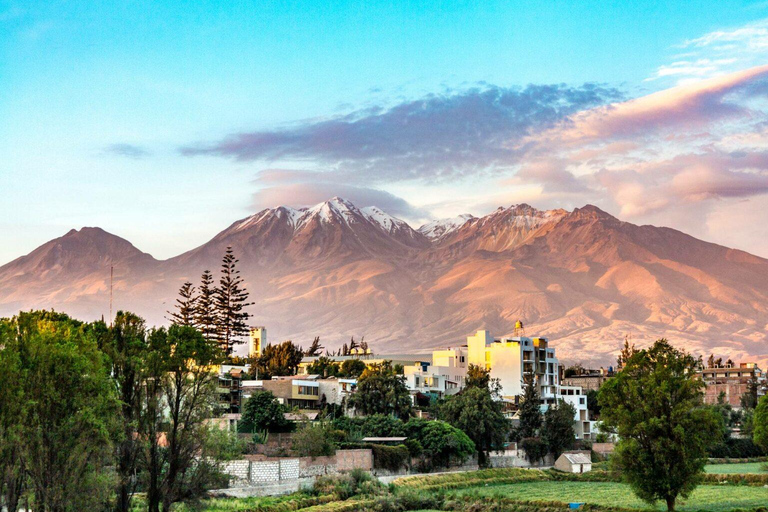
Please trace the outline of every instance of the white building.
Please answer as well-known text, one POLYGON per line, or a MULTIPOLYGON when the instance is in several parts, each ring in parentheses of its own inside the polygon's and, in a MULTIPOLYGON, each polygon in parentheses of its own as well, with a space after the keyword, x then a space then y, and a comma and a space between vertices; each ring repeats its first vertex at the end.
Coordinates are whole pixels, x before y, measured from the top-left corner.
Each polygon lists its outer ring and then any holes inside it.
MULTIPOLYGON (((528 337, 521 335, 493 339, 488 330, 480 330, 474 335, 467 337, 467 345, 434 351, 431 365, 420 363, 405 368, 406 385, 414 392, 431 393, 443 396, 458 392, 464 385, 468 368, 472 364, 490 370, 491 379, 498 379, 501 386, 501 396, 507 402, 518 403, 523 391, 524 379, 530 375, 538 387, 543 412, 561 399, 576 407, 575 430, 578 437, 591 437, 592 427, 587 408, 586 397, 580 387, 561 385, 559 381, 559 362, 547 339, 543 337, 528 337)), ((522 325, 518 323, 520 332, 522 325)))

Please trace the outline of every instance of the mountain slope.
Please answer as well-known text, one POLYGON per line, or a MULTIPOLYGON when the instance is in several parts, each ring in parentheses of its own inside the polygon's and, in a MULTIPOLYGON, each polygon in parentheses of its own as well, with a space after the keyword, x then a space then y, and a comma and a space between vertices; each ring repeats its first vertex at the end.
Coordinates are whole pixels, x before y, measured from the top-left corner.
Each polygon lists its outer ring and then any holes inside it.
POLYGON ((319 334, 327 347, 364 335, 376 350, 394 352, 417 351, 458 342, 481 327, 500 335, 510 332, 516 320, 524 320, 529 334, 550 335, 564 359, 609 363, 626 334, 642 345, 664 335, 686 349, 703 353, 712 351, 735 359, 768 358, 768 260, 739 251, 704 242, 676 230, 625 223, 591 205, 573 210, 541 211, 526 205, 501 208, 481 218, 468 216, 430 223, 417 230, 374 207, 360 208, 338 197, 310 208, 271 208, 232 224, 206 244, 161 263, 120 239, 101 231, 71 232, 0 268, 0 315, 31 307, 57 307, 91 319, 105 312, 109 265, 116 267, 115 308, 135 309, 152 323, 164 323, 164 313, 184 279, 196 282, 205 268, 215 271, 225 248, 232 245, 253 300, 254 324, 267 324, 272 340, 291 339, 302 344, 319 334))

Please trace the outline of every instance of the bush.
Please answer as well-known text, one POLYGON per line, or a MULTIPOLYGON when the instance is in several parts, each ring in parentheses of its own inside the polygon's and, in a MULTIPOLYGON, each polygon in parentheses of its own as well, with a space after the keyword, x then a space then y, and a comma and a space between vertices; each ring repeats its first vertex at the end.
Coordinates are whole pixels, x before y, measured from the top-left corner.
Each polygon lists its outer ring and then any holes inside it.
POLYGON ((336 445, 333 433, 337 431, 331 429, 329 425, 323 424, 318 425, 306 424, 292 436, 292 448, 297 455, 314 457, 334 455, 336 445))
POLYGON ((714 458, 750 458, 763 456, 767 454, 749 438, 728 438, 722 443, 717 444, 709 448, 709 457, 714 458))
POLYGON ((475 452, 475 445, 469 437, 462 431, 445 422, 439 421, 431 421, 426 424, 421 431, 421 437, 420 442, 424 450, 424 454, 428 456, 434 465, 446 467, 454 463, 463 463, 469 456, 475 452))
POLYGON ((395 472, 407 466, 409 459, 409 453, 407 447, 403 445, 393 446, 378 445, 375 444, 370 446, 373 453, 374 463, 374 467, 378 469, 383 469, 395 472))
POLYGON ((527 460, 533 464, 538 462, 544 459, 548 453, 548 449, 545 443, 541 439, 534 437, 523 438, 521 442, 521 447, 525 452, 527 460))
POLYGON ((312 489, 312 493, 319 496, 324 496, 331 495, 340 500, 346 500, 351 497, 361 495, 372 496, 384 493, 386 488, 377 480, 373 478, 368 472, 358 469, 356 469, 345 475, 329 476, 321 477, 316 480, 312 489))

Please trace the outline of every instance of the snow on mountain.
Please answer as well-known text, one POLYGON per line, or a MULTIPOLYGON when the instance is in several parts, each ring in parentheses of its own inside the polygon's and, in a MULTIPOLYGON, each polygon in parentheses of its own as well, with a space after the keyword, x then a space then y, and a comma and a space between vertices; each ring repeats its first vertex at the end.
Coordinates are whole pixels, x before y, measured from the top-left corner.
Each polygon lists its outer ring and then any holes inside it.
POLYGON ((436 241, 441 239, 457 230, 467 222, 475 218, 472 214, 462 214, 456 217, 440 219, 432 221, 419 227, 418 231, 432 241, 436 241))

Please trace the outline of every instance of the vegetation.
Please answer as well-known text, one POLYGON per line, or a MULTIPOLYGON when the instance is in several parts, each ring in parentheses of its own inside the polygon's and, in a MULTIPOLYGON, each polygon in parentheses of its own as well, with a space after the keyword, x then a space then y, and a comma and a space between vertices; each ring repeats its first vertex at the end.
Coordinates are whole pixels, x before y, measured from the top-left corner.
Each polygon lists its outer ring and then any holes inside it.
POLYGON ((768 395, 761 398, 755 410, 753 420, 753 437, 754 443, 762 448, 763 450, 768 452, 768 395))
POLYGON ((574 443, 575 435, 573 424, 576 411, 572 405, 561 400, 558 404, 549 407, 544 416, 544 421, 542 431, 541 440, 556 460, 563 452, 572 448, 574 443))
POLYGON ((543 421, 543 417, 540 408, 540 398, 537 386, 532 375, 529 374, 525 376, 523 387, 523 394, 520 400, 519 419, 520 417, 517 435, 518 439, 536 437, 539 429, 542 425, 543 421))
MULTIPOLYGON (((298 346, 289 340, 276 345, 267 345, 264 349, 261 356, 254 359, 251 364, 256 369, 255 373, 262 379, 269 379, 275 376, 287 376, 295 374, 303 358, 303 350, 298 346)), ((255 372, 252 367, 251 372, 255 372)))
POLYGON ((258 433, 263 431, 280 432, 285 432, 290 430, 292 426, 291 422, 285 418, 285 413, 289 411, 287 407, 279 402, 272 392, 268 391, 258 391, 251 395, 251 397, 246 401, 241 419, 238 423, 238 430, 242 433, 258 433))
POLYGON ((293 434, 292 441, 292 450, 299 456, 308 456, 313 457, 334 455, 336 446, 333 432, 329 424, 323 423, 315 425, 308 423, 301 427, 293 434))
POLYGON ((393 415, 399 418, 408 418, 411 413, 411 405, 410 394, 404 382, 404 378, 396 373, 390 361, 385 361, 380 364, 373 364, 370 368, 366 368, 358 380, 356 392, 349 397, 349 405, 364 415, 372 415, 376 414, 393 415))
POLYGON ((626 360, 622 370, 602 387, 599 395, 603 421, 616 428, 621 439, 612 459, 639 498, 651 504, 660 499, 666 503, 668 510, 674 510, 678 497, 688 498, 700 481, 706 461, 706 447, 721 435, 721 420, 712 411, 702 407, 703 382, 695 377, 697 365, 696 359, 673 348, 667 341, 662 339, 656 342, 651 348, 634 353, 626 360))
POLYGON ((501 449, 508 436, 510 429, 509 423, 503 414, 501 402, 495 399, 499 385, 497 381, 492 381, 488 376, 483 376, 482 371, 476 367, 472 371, 473 377, 471 381, 473 385, 465 387, 461 392, 446 399, 444 403, 439 407, 438 417, 466 433, 473 442, 478 452, 480 466, 486 466, 488 453, 493 450, 501 449))

